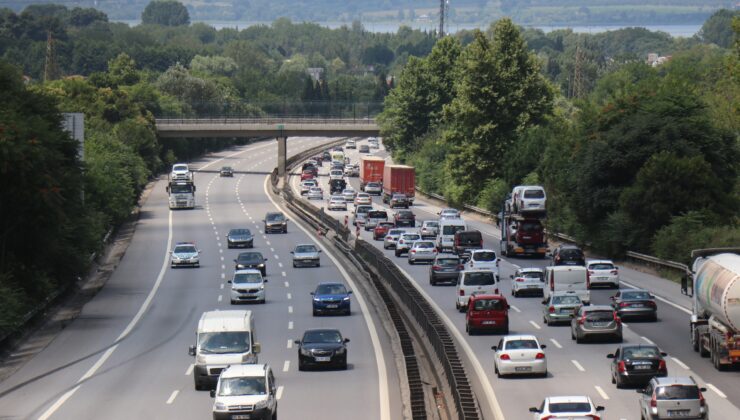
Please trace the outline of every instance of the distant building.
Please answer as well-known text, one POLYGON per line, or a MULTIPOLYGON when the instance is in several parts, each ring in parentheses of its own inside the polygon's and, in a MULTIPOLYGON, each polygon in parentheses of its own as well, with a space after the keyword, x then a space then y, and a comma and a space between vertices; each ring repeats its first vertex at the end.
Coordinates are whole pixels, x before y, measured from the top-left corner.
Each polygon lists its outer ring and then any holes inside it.
POLYGON ((307 72, 314 81, 315 82, 320 80, 324 70, 323 68, 307 68, 307 72))
POLYGON ((649 53, 646 62, 649 66, 656 67, 663 64, 668 61, 673 57, 671 56, 660 56, 659 54, 655 53, 649 53))

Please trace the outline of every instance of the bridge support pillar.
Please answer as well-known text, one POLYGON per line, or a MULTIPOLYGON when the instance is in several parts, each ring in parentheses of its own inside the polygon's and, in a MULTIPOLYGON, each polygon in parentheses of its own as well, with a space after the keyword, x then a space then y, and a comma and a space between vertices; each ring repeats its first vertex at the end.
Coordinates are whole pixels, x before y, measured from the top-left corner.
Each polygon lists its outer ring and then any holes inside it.
POLYGON ((280 136, 276 138, 278 146, 278 160, 277 158, 278 166, 278 177, 285 178, 286 174, 287 147, 287 136, 280 136))

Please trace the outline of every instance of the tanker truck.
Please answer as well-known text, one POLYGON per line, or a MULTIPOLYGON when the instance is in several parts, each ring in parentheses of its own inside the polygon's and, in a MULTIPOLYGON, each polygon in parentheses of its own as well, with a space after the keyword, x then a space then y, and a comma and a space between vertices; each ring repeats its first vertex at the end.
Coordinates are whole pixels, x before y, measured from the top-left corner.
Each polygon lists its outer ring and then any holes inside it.
POLYGON ((709 357, 715 368, 721 371, 733 367, 740 366, 740 248, 732 249, 698 250, 692 251, 692 257, 696 257, 691 272, 693 280, 693 308, 690 325, 691 331, 691 341, 694 351, 698 351, 702 357, 709 357))

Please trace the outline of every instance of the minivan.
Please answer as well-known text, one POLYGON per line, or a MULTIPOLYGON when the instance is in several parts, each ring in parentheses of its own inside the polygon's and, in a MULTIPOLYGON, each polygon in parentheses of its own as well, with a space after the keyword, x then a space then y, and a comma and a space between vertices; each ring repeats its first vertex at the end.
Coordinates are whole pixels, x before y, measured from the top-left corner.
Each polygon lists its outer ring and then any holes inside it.
POLYGON ((461 219, 440 219, 439 226, 439 232, 437 240, 439 251, 443 252, 446 250, 452 251, 454 246, 454 236, 457 231, 465 231, 467 227, 466 223, 461 219))
POLYGON ((245 310, 205 311, 199 320, 196 332, 196 344, 189 347, 189 354, 195 357, 193 374, 195 389, 201 390, 215 386, 222 371, 231 365, 257 363, 261 345, 254 341, 254 324, 252 311, 245 310))
POLYGON ((498 295, 483 295, 479 294, 470 297, 468 304, 466 315, 466 332, 471 335, 478 331, 485 330, 494 330, 502 334, 508 334, 509 330, 508 309, 510 307, 505 297, 498 295))
POLYGON ((379 222, 388 221, 388 213, 384 210, 372 210, 368 211, 366 217, 365 216, 364 230, 368 231, 375 228, 379 222))
POLYGON ((586 306, 590 303, 590 295, 587 272, 586 268, 581 266, 548 266, 546 269, 545 278, 547 284, 545 288, 543 301, 547 301, 552 293, 561 291, 566 292, 575 292, 586 306))
POLYGON ((641 417, 647 419, 689 418, 694 419, 707 419, 709 409, 702 393, 706 392, 706 388, 698 386, 693 377, 654 377, 645 389, 638 389, 641 417))
POLYGON ((459 255, 467 250, 482 249, 483 247, 483 240, 481 232, 477 230, 463 230, 455 232, 453 239, 453 252, 459 255))
POLYGON ((215 390, 211 390, 211 397, 215 398, 213 408, 213 420, 250 419, 275 419, 277 415, 277 389, 272 369, 267 365, 231 365, 220 376, 215 390))
POLYGON ((470 271, 461 271, 458 277, 456 292, 456 307, 460 312, 464 312, 468 307, 468 303, 471 296, 482 294, 495 295, 499 295, 496 278, 496 274, 492 271, 482 271, 484 270, 470 271))

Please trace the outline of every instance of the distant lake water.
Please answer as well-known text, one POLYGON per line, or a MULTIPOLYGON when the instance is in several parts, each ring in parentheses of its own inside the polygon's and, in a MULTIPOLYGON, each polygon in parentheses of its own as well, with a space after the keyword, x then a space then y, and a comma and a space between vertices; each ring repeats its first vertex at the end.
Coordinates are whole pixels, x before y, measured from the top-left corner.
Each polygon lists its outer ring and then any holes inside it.
MULTIPOLYGON (((701 28, 702 24, 688 24, 684 25, 620 25, 609 26, 605 25, 555 26, 526 26, 540 29, 546 32, 569 28, 578 33, 597 33, 611 31, 631 27, 642 27, 652 31, 658 31, 665 32, 674 37, 690 37, 696 34, 701 28)), ((428 21, 416 21, 407 23, 393 22, 363 22, 363 26, 369 31, 380 33, 396 32, 401 25, 409 26, 414 29, 433 31, 438 27, 436 22, 428 21)), ((271 25, 272 22, 238 21, 203 21, 201 22, 212 26, 217 29, 230 28, 242 29, 256 25, 271 25)), ((461 30, 484 29, 489 25, 479 24, 457 24, 453 22, 449 26, 447 30, 454 33, 461 30)), ((351 26, 351 22, 315 22, 319 25, 334 29, 338 28, 344 25, 351 26)), ((118 20, 130 26, 138 25, 141 20, 118 20)))

